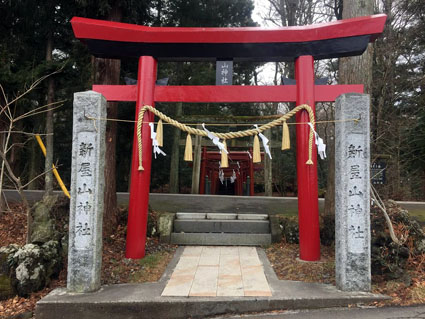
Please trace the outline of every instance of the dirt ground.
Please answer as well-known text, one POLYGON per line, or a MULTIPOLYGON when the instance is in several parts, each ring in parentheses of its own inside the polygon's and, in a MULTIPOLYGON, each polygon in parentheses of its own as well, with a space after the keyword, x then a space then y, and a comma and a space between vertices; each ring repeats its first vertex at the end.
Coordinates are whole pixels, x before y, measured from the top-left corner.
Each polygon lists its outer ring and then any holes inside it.
MULTIPOLYGON (((290 244, 282 242, 282 243, 272 245, 266 249, 266 253, 279 279, 284 280, 290 280, 331 284, 335 285, 335 264, 334 247, 324 246, 321 247, 321 258, 320 262, 303 262, 298 259, 299 247, 297 244, 290 244)), ((372 276, 372 292, 391 296, 392 300, 376 303, 374 303, 375 306, 396 305, 404 306, 425 303, 425 254, 408 259, 408 270, 411 280, 409 283, 399 280, 388 280, 381 276, 372 276)))
MULTIPOLYGON (((157 238, 147 238, 146 255, 143 260, 132 260, 124 258, 125 244, 125 225, 120 225, 115 234, 104 240, 102 272, 102 284, 110 284, 134 282, 153 282, 159 279, 176 250, 176 246, 161 244, 157 238)), ((267 255, 276 273, 280 279, 335 284, 334 247, 322 246, 322 260, 317 263, 307 263, 298 260, 298 244, 288 244, 283 242, 266 248, 267 255)), ((425 302, 425 255, 409 259, 409 266, 408 270, 412 279, 409 284, 399 281, 389 281, 377 276, 373 276, 373 292, 385 294, 391 296, 393 300, 374 304, 378 306, 389 305, 411 305, 425 302)), ((66 286, 66 260, 64 260, 65 266, 59 276, 51 281, 48 287, 39 292, 33 293, 27 298, 16 297, 0 301, 0 318, 13 318, 18 315, 27 315, 29 319, 35 307, 36 302, 55 288, 66 286)), ((21 245, 25 244, 26 222, 25 214, 20 206, 14 206, 11 211, 0 215, 0 242, 2 247, 14 243, 21 245)))

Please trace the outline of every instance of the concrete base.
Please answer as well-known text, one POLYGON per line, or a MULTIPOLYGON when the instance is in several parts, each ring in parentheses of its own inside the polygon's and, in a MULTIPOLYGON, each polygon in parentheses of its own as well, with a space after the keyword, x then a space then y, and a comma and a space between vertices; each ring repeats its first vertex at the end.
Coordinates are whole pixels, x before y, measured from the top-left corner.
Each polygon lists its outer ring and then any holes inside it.
POLYGON ((311 309, 333 307, 343 307, 351 304, 372 302, 388 299, 386 296, 367 293, 343 292, 337 290, 334 286, 321 284, 286 281, 278 280, 263 250, 257 248, 259 257, 263 264, 268 282, 272 290, 273 297, 161 297, 160 295, 170 277, 183 249, 179 248, 160 281, 155 283, 114 285, 103 287, 99 292, 76 294, 67 292, 65 288, 56 289, 37 303, 35 315, 39 319, 67 319, 106 318, 117 319, 148 318, 204 318, 210 316, 233 313, 238 314, 289 309, 311 309))

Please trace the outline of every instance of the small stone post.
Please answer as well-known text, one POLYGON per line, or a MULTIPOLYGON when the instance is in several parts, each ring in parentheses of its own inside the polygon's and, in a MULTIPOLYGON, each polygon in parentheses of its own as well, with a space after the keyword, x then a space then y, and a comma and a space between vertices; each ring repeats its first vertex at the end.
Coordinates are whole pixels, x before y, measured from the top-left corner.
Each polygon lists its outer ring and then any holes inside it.
POLYGON ((93 91, 74 93, 73 116, 73 130, 71 190, 69 233, 68 268, 67 289, 71 292, 91 292, 100 289, 100 281, 102 250, 102 233, 104 186, 105 136, 106 121, 94 119, 106 118, 106 100, 101 94, 93 91))
POLYGON ((370 128, 369 124, 370 100, 369 95, 352 93, 342 95, 336 99, 335 114, 336 123, 335 134, 335 225, 336 229, 335 248, 336 285, 338 289, 345 291, 370 291, 371 287, 370 231, 370 128), (359 118, 358 122, 351 120, 359 118))

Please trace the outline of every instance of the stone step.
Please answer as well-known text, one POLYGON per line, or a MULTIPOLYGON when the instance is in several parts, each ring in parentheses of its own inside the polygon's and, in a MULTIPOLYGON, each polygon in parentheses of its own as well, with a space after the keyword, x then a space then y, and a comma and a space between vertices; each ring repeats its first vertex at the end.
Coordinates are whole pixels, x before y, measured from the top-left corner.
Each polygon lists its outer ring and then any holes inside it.
POLYGON ((246 213, 216 213, 194 212, 176 212, 176 219, 183 220, 200 220, 204 219, 219 220, 233 220, 237 219, 244 220, 266 220, 270 217, 266 214, 246 213))
POLYGON ((187 212, 177 212, 176 215, 176 219, 187 220, 198 220, 205 219, 206 217, 206 213, 187 212))
POLYGON ((176 219, 174 222, 174 232, 177 233, 183 232, 188 233, 257 233, 270 233, 270 222, 267 220, 188 220, 176 219))
POLYGON ((240 220, 267 220, 269 218, 267 214, 238 214, 237 219, 240 220))
POLYGON ((256 246, 271 245, 271 234, 258 234, 236 233, 219 233, 221 234, 213 233, 171 233, 171 243, 178 245, 216 245, 239 246, 256 246))
POLYGON ((231 213, 207 213, 206 216, 207 219, 212 220, 233 220, 237 219, 237 214, 231 213))

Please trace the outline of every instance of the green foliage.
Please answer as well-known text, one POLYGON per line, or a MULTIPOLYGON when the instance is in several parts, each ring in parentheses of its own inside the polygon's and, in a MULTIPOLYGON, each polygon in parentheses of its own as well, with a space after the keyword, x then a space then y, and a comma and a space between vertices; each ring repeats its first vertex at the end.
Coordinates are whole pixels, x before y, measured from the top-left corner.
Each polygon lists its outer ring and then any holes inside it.
POLYGON ((425 178, 425 155, 424 151, 425 139, 424 125, 425 109, 424 59, 425 45, 425 37, 422 31, 425 26, 423 18, 425 11, 422 1, 400 1, 386 3, 383 7, 384 12, 388 14, 388 20, 383 36, 375 43, 374 62, 372 112, 372 142, 374 153, 389 156, 387 175, 388 185, 379 187, 380 194, 388 198, 411 200, 424 200, 423 190, 425 178))

